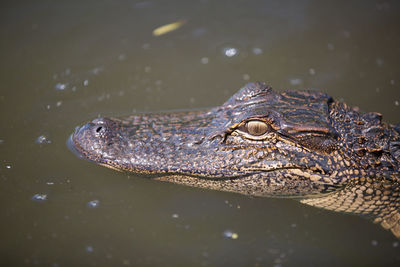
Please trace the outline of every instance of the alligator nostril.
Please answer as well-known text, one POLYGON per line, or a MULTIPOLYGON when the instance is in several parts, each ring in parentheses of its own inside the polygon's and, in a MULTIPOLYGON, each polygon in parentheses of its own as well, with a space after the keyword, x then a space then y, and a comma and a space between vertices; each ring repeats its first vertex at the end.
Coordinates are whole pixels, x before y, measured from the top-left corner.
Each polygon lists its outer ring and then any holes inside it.
POLYGON ((98 133, 102 130, 102 128, 104 127, 100 126, 96 129, 97 134, 98 133))

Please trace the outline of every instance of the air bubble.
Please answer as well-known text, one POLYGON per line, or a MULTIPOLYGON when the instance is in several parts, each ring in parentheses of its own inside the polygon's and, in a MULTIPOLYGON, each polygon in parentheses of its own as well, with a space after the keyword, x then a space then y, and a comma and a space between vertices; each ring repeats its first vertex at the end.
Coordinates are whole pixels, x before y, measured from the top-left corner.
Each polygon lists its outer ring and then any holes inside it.
POLYGON ((118 60, 121 61, 127 60, 125 59, 127 58, 125 54, 121 54, 118 56, 118 60))
POLYGON ((67 84, 59 83, 58 82, 55 86, 55 89, 59 91, 62 91, 66 89, 67 88, 67 84))
POLYGON ((208 64, 209 60, 207 57, 203 57, 202 59, 201 57, 201 63, 204 64, 208 64))
POLYGON ((88 207, 91 208, 97 208, 99 206, 100 202, 99 200, 91 200, 93 201, 89 201, 87 204, 88 207))
POLYGON ((237 49, 233 47, 227 47, 223 49, 223 54, 228 57, 233 57, 237 55, 238 55, 239 52, 238 49, 237 49))
POLYGON ((50 144, 51 142, 47 136, 43 135, 42 135, 38 137, 37 137, 35 141, 35 143, 40 144, 50 144))
POLYGON ((259 55, 263 53, 263 50, 260 48, 257 47, 253 48, 252 52, 254 53, 252 54, 259 55))
POLYGON ((378 58, 377 57, 376 62, 379 67, 383 65, 384 61, 382 60, 384 59, 378 58))
POLYGON ((103 69, 101 67, 97 67, 91 70, 91 71, 94 75, 98 75, 103 69))
POLYGON ((304 82, 302 81, 304 80, 297 78, 293 79, 290 79, 290 84, 293 85, 300 85, 304 82))
POLYGON ((223 236, 226 238, 232 239, 236 239, 240 236, 238 234, 229 230, 227 230, 223 232, 223 236))
POLYGON ((33 195, 32 200, 35 201, 39 202, 43 202, 47 200, 47 194, 38 194, 40 193, 33 195))

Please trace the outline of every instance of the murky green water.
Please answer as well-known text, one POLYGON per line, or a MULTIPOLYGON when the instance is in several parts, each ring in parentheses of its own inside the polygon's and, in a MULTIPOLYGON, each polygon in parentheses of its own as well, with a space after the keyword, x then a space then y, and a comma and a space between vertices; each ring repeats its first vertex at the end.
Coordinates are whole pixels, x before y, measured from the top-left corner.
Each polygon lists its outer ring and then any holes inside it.
POLYGON ((65 146, 66 139, 76 126, 99 115, 121 115, 139 111, 208 107, 221 104, 248 81, 268 81, 275 89, 318 88, 363 110, 381 112, 390 123, 399 122, 400 106, 400 6, 398 1, 347 1, 339 4, 335 1, 131 1, 127 0, 67 1, 50 1, 3 2, 0 12, 0 141, 0 185, 1 221, 0 262, 2 266, 36 265, 41 266, 136 266, 143 265, 188 266, 400 266, 400 242, 389 232, 361 218, 312 208, 290 200, 253 198, 229 193, 209 191, 156 182, 115 172, 76 158, 65 146), (187 21, 180 29, 158 37, 151 35, 156 27, 183 19, 187 21))

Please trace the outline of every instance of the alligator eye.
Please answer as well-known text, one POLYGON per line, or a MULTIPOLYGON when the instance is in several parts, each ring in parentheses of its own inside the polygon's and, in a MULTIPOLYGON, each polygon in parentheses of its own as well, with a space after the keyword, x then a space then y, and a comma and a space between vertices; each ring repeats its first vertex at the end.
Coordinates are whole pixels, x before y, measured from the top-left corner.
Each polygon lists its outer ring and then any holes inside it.
POLYGON ((253 121, 248 121, 246 124, 247 132, 252 135, 255 136, 260 136, 266 133, 269 129, 269 125, 264 122, 256 120, 251 120, 253 121))

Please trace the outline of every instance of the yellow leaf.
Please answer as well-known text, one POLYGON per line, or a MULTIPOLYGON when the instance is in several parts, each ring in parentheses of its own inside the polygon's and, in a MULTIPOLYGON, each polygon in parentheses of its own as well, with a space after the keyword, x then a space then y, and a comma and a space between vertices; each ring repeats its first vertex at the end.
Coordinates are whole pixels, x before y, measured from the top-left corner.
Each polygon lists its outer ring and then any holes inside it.
POLYGON ((168 33, 177 29, 181 27, 187 21, 183 20, 181 20, 172 23, 161 26, 153 30, 153 35, 155 36, 159 36, 168 33))
POLYGON ((240 236, 236 233, 232 233, 231 239, 232 237, 232 239, 236 239, 240 236))

